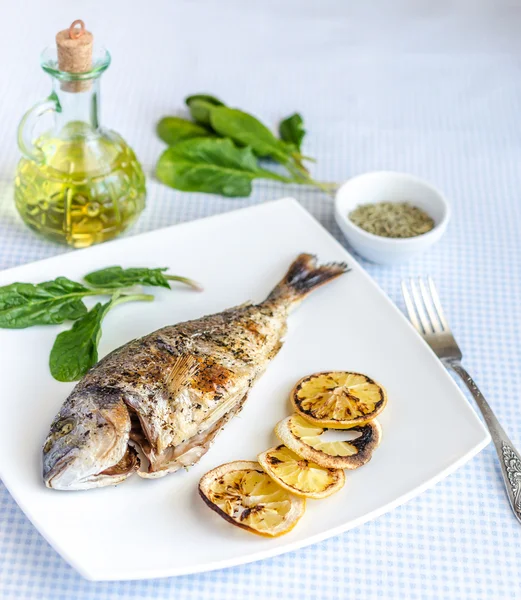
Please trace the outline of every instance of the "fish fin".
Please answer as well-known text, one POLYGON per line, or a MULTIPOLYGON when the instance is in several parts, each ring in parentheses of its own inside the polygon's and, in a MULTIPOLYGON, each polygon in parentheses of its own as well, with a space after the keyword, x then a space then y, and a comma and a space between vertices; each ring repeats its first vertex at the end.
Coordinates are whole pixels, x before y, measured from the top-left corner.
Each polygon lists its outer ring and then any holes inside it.
POLYGON ((196 373, 199 367, 199 364, 196 358, 190 354, 184 354, 177 357, 166 379, 166 385, 173 397, 174 396, 185 388, 191 379, 196 373))
POLYGON ((316 288, 328 282, 345 273, 349 270, 346 263, 331 263, 318 266, 316 257, 310 254, 303 253, 299 255, 291 265, 283 280, 275 287, 268 297, 266 302, 280 301, 293 302, 299 301, 316 288))
POLYGON ((276 356, 282 347, 283 346, 283 342, 281 341, 279 341, 275 347, 272 350, 269 355, 268 359, 271 360, 276 356))
POLYGON ((137 452, 132 446, 128 445, 125 454, 119 462, 99 473, 98 475, 115 476, 128 476, 137 471, 140 465, 140 460, 137 452))
POLYGON ((147 471, 137 470, 138 475, 144 478, 159 478, 176 471, 182 467, 187 468, 197 463, 200 459, 209 449, 215 438, 224 427, 229 420, 240 412, 248 395, 247 391, 236 404, 222 416, 205 431, 198 434, 191 439, 176 447, 170 447, 166 449, 158 456, 151 456, 150 464, 147 471))

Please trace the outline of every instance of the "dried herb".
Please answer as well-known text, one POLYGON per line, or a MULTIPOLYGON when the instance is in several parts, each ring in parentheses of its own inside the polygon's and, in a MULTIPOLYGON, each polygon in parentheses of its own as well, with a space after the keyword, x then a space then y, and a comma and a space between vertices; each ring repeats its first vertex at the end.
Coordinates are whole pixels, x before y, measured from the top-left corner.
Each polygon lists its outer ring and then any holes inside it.
POLYGON ((372 234, 389 238, 409 238, 418 236, 426 233, 433 229, 435 225, 434 220, 423 210, 407 202, 381 202, 379 203, 361 205, 349 213, 349 219, 357 226, 372 234))

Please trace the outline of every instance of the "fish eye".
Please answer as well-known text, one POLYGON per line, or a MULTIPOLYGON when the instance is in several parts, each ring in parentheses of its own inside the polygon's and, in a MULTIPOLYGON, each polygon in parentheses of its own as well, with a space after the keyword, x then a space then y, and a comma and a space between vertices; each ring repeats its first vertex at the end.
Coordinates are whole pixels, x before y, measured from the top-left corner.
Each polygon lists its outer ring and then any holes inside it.
POLYGON ((68 419, 67 420, 63 420, 56 423, 55 428, 55 437, 60 437, 65 435, 69 433, 74 428, 74 424, 72 420, 68 419))
POLYGON ((44 453, 49 452, 54 442, 64 436, 71 432, 74 428, 75 424, 73 419, 63 419, 56 422, 44 445, 43 449, 44 453))

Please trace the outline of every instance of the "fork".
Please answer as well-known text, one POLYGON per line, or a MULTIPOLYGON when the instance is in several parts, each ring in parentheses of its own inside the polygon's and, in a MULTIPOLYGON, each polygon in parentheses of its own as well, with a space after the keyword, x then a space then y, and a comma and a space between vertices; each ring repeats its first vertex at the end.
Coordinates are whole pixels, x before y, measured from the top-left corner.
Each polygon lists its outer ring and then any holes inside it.
POLYGON ((507 495, 513 512, 517 519, 521 524, 521 458, 497 419, 488 403, 472 378, 462 365, 462 353, 451 331, 442 309, 441 303, 433 281, 429 276, 426 283, 419 277, 418 282, 418 287, 412 278, 408 286, 406 282, 402 280, 402 292, 410 321, 442 362, 444 366, 455 371, 461 378, 471 393, 486 423, 497 451, 507 495))

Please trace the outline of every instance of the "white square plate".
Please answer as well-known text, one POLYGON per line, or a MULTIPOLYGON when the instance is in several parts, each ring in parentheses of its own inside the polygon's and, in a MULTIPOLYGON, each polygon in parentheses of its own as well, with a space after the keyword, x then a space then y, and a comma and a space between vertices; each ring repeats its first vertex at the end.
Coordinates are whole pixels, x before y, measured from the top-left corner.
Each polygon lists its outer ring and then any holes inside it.
POLYGON ((286 199, 109 243, 0 273, 1 286, 16 281, 38 282, 61 275, 79 279, 88 272, 108 265, 139 266, 168 266, 172 273, 187 275, 204 283, 205 292, 155 290, 155 305, 137 303, 121 306, 105 320, 100 355, 162 326, 216 312, 251 299, 260 302, 283 275, 291 261, 302 251, 316 253, 321 261, 347 261, 353 271, 311 295, 291 316, 285 345, 251 393, 241 414, 230 422, 198 465, 155 481, 133 477, 119 486, 81 492, 57 492, 43 487, 39 454, 50 424, 73 385, 53 381, 48 369, 48 355, 59 327, 41 327, 15 331, 0 330, 2 392, 1 397, 0 476, 27 516, 58 552, 85 577, 94 580, 140 579, 192 573, 236 565, 286 552, 346 531, 408 500, 467 461, 489 442, 488 433, 439 361, 395 307, 354 260, 295 200, 286 199), (323 501, 308 501, 307 512, 292 533, 277 539, 260 538, 229 525, 203 504, 197 493, 197 481, 206 471, 222 463, 238 459, 254 459, 259 452, 277 443, 272 430, 277 421, 290 413, 288 394, 293 384, 305 374, 334 368, 365 372, 384 384, 390 400, 380 419, 384 440, 368 465, 347 475, 346 485, 339 493, 323 501))

